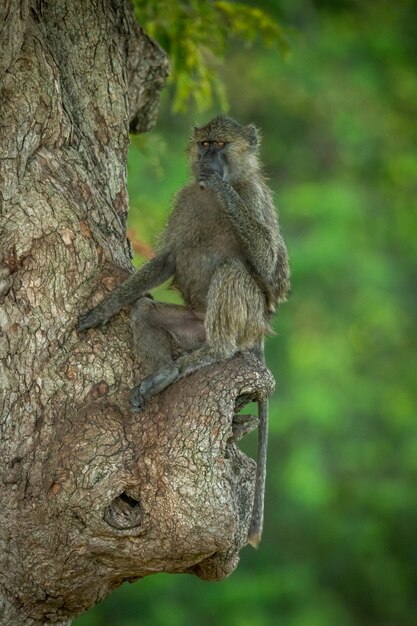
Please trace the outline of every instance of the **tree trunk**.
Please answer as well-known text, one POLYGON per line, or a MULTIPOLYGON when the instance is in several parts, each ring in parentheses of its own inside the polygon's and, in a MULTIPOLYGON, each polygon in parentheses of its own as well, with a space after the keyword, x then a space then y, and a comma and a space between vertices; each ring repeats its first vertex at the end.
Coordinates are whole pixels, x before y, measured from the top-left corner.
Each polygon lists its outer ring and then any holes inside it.
POLYGON ((135 23, 128 0, 4 0, 0 8, 0 410, 1 445, 0 494, 0 625, 66 624, 121 584, 157 572, 189 572, 208 579, 219 579, 229 574, 237 564, 239 551, 245 543, 253 496, 254 462, 238 451, 232 429, 236 399, 264 396, 272 390, 272 377, 253 359, 236 358, 183 379, 152 400, 143 415, 131 414, 128 401, 134 371, 128 315, 115 317, 105 333, 94 330, 79 338, 74 330, 79 313, 94 304, 132 270, 125 226, 127 212, 126 165, 129 131, 144 132, 155 123, 159 94, 168 71, 165 54, 135 23))

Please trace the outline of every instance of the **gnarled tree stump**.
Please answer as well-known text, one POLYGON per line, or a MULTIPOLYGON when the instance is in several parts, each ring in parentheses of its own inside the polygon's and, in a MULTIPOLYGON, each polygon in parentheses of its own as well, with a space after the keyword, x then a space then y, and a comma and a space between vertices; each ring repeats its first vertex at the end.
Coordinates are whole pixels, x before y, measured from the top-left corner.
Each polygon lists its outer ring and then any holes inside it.
POLYGON ((126 165, 129 131, 142 132, 153 126, 168 66, 164 52, 136 25, 128 0, 53 0, 6 0, 0 8, 0 340, 0 625, 70 624, 71 618, 98 602, 125 580, 133 580, 155 572, 189 572, 208 579, 221 579, 233 570, 246 537, 252 506, 255 464, 236 448, 232 425, 238 399, 268 395, 273 384, 270 374, 254 359, 239 358, 204 370, 180 381, 149 402, 146 411, 138 416, 130 412, 128 399, 134 371, 128 315, 122 314, 112 321, 105 333, 94 330, 79 338, 74 330, 79 313, 92 305, 132 270, 125 230, 127 210, 126 165))

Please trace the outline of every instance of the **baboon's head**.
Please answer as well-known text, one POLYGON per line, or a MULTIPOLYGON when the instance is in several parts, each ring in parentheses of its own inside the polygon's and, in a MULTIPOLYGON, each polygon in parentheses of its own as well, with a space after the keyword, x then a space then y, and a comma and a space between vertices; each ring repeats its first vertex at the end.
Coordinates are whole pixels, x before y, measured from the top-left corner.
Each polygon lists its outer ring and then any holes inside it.
POLYGON ((229 117, 218 116, 202 127, 194 126, 188 147, 188 154, 192 173, 197 177, 203 167, 217 171, 226 182, 234 183, 248 179, 259 170, 258 154, 259 140, 259 132, 252 123, 244 127, 229 117))

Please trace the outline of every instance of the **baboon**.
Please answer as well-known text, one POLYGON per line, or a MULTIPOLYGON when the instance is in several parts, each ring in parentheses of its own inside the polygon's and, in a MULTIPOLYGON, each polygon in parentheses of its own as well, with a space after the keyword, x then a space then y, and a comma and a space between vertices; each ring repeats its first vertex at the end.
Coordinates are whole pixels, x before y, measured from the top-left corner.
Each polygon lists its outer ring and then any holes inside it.
MULTIPOLYGON (((179 191, 156 255, 123 283, 100 304, 80 317, 78 331, 84 331, 92 327, 103 326, 124 306, 132 305, 132 324, 134 349, 138 359, 149 367, 149 375, 133 389, 131 399, 133 410, 140 411, 147 400, 178 379, 200 368, 230 357, 240 351, 253 351, 262 360, 264 338, 270 329, 269 322, 277 303, 285 300, 290 285, 287 251, 280 233, 271 191, 262 177, 258 158, 259 138, 255 125, 242 126, 228 117, 218 116, 201 128, 194 127, 188 147, 188 156, 194 180, 179 191), (172 277, 172 285, 181 293, 186 306, 155 302, 147 292, 172 277), (186 352, 173 359, 173 351, 180 346, 186 352)), ((259 543, 262 531, 267 437, 267 405, 265 400, 259 403, 258 461, 254 508, 248 542, 255 546, 259 543)))

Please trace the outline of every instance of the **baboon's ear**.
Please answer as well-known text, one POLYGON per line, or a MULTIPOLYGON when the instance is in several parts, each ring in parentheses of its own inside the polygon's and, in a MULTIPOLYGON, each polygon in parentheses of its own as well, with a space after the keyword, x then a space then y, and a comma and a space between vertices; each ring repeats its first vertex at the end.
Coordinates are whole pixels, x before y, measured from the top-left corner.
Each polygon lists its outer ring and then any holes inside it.
POLYGON ((258 146, 260 142, 260 135, 258 130, 255 126, 254 124, 249 124, 244 128, 245 134, 250 146, 252 149, 256 149, 258 146))
POLYGON ((193 140, 200 129, 197 124, 194 124, 192 127, 191 131, 190 140, 193 140))

